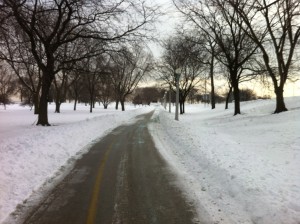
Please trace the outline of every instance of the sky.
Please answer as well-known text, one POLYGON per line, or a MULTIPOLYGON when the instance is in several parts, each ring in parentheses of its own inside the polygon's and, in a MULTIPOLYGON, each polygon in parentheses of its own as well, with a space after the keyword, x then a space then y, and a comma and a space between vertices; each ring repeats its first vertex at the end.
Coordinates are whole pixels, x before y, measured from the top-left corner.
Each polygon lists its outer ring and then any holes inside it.
MULTIPOLYGON (((173 0, 154 0, 153 2, 160 6, 161 7, 161 11, 165 13, 164 15, 160 17, 159 22, 156 23, 157 36, 159 40, 164 40, 166 39, 173 34, 174 34, 177 25, 180 24, 180 19, 181 15, 180 14, 176 9, 172 1, 173 0)), ((155 58, 159 58, 160 57, 162 53, 162 49, 159 43, 158 43, 153 42, 148 45, 151 49, 155 58)))

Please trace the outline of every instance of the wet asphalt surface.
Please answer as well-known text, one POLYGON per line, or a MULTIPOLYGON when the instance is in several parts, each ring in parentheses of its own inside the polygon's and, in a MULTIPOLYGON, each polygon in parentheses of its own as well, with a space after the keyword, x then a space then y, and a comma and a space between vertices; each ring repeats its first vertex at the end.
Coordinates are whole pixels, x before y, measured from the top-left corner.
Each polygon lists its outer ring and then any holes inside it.
POLYGON ((23 220, 19 223, 32 224, 129 224, 186 224, 193 223, 194 209, 183 196, 180 189, 175 185, 176 180, 175 176, 170 171, 166 163, 159 154, 147 129, 147 123, 152 121, 150 120, 152 113, 138 116, 136 123, 116 128, 109 134, 96 143, 82 158, 77 161, 74 167, 66 177, 41 200, 38 205, 32 206, 32 208, 23 215, 23 220))

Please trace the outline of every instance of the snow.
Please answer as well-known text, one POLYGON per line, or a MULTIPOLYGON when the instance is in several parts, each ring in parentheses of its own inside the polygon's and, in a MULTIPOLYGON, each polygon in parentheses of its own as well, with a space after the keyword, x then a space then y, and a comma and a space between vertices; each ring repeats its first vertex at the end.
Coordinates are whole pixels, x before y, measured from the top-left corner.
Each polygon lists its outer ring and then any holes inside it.
POLYGON ((225 112, 224 105, 217 105, 217 109, 212 111, 208 106, 190 105, 186 107, 186 114, 180 117, 180 122, 174 120, 174 115, 162 109, 156 111, 153 117, 153 121, 149 126, 156 145, 160 152, 179 176, 179 182, 187 196, 197 209, 200 223, 227 223, 296 224, 300 224, 300 118, 299 114, 300 108, 300 97, 286 98, 286 104, 290 111, 278 114, 272 114, 275 108, 275 100, 261 100, 242 103, 241 107, 243 115, 233 116, 233 107, 225 112))
POLYGON ((0 223, 2 223, 10 213, 14 211, 17 205, 27 199, 47 182, 50 188, 54 183, 53 179, 67 171, 74 163, 74 161, 87 151, 93 143, 117 126, 130 122, 134 122, 134 116, 154 110, 152 107, 134 107, 126 104, 126 111, 124 112, 114 110, 112 104, 110 109, 95 108, 94 113, 89 113, 89 106, 79 105, 77 111, 72 111, 72 104, 62 104, 61 113, 54 113, 54 105, 49 105, 49 122, 54 126, 48 127, 36 126, 37 116, 27 107, 22 107, 16 104, 14 105, 8 105, 6 111, 0 106, 0 223))
MULTIPOLYGON (((300 97, 286 98, 288 112, 277 114, 272 114, 275 107, 275 100, 261 100, 242 103, 241 107, 243 115, 233 116, 233 104, 229 110, 224 110, 224 105, 217 105, 217 109, 211 110, 209 106, 199 105, 186 105, 186 114, 179 117, 179 121, 174 121, 174 113, 169 113, 158 105, 148 127, 159 151, 169 164, 171 168, 178 176, 178 182, 187 197, 197 210, 200 223, 219 223, 300 224, 300 97)), ((135 108, 127 104, 126 112, 116 111, 111 107, 107 111, 98 106, 93 113, 89 113, 89 108, 83 105, 78 105, 78 111, 72 111, 72 104, 63 104, 59 115, 54 113, 54 105, 49 105, 49 121, 54 126, 48 127, 34 126, 37 118, 29 108, 16 105, 9 105, 6 111, 0 106, 0 223, 4 223, 9 214, 15 210, 16 206, 29 198, 46 184, 52 185, 56 177, 63 176, 76 160, 86 153, 92 144, 114 128, 126 123, 135 121, 134 116, 153 110, 153 107, 141 107, 135 108)))

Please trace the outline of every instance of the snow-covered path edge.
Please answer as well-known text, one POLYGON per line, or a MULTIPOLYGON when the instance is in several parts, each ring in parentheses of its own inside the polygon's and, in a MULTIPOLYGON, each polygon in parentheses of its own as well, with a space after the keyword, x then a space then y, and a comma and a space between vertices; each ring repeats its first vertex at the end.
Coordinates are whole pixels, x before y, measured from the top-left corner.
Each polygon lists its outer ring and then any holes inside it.
POLYGON ((247 102, 243 104, 243 110, 246 114, 233 117, 231 111, 224 111, 221 107, 215 111, 195 105, 189 108, 189 114, 180 117, 180 122, 174 121, 174 114, 170 114, 161 108, 156 110, 149 125, 149 129, 156 146, 163 157, 168 163, 178 177, 178 183, 185 193, 187 197, 197 210, 200 223, 216 223, 231 224, 235 223, 284 224, 298 224, 300 220, 300 167, 299 163, 300 155, 300 121, 299 116, 300 104, 299 97, 287 100, 290 111, 281 114, 271 115, 274 105, 274 100, 247 102))
MULTIPOLYGON (((177 137, 175 136, 171 136, 166 129, 165 125, 161 124, 160 118, 162 118, 164 111, 157 108, 154 113, 152 117, 152 122, 148 126, 151 135, 157 149, 167 163, 170 167, 171 171, 176 175, 176 185, 184 192, 182 192, 186 198, 193 206, 196 211, 195 223, 207 224, 218 223, 219 220, 222 220, 229 224, 229 220, 224 220, 225 215, 217 215, 221 213, 217 212, 213 214, 206 209, 212 205, 208 204, 200 199, 208 196, 207 195, 203 195, 197 189, 201 189, 201 185, 199 185, 197 180, 195 180, 193 176, 188 173, 188 169, 183 165, 185 163, 184 159, 179 156, 176 152, 180 151, 181 146, 176 144, 176 141, 172 141, 177 137)), ((181 141, 178 138, 177 141, 181 141)), ((216 211, 218 211, 216 207, 216 211)))
POLYGON ((55 185, 72 167, 75 161, 88 151, 92 145, 116 127, 134 122, 136 116, 152 111, 153 107, 145 107, 124 112, 107 114, 78 122, 69 123, 61 125, 48 127, 31 127, 24 133, 18 136, 11 137, 7 139, 0 139, 0 223, 4 223, 8 216, 21 204, 33 195, 38 201, 41 190, 46 191, 55 185))

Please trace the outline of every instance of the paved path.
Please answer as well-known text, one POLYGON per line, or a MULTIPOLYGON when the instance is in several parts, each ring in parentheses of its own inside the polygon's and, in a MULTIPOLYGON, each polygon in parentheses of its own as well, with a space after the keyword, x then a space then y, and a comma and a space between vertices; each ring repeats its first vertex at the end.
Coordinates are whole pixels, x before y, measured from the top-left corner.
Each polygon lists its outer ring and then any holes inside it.
POLYGON ((32 224, 118 224, 187 224, 192 223, 193 215, 193 209, 186 201, 183 197, 180 190, 173 184, 174 180, 174 176, 168 171, 166 164, 157 151, 152 140, 147 128, 147 124, 150 120, 152 113, 139 116, 137 122, 131 125, 121 126, 117 128, 92 147, 90 151, 77 161, 74 168, 58 186, 50 192, 41 203, 28 213, 27 218, 21 223, 32 224))

